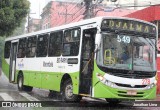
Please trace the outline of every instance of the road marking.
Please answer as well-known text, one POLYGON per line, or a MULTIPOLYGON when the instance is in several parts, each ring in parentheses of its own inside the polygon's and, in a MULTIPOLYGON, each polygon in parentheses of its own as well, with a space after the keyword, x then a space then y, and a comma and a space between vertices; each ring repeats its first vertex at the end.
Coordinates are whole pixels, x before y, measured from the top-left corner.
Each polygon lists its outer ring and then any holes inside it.
POLYGON ((33 97, 30 95, 26 93, 18 93, 21 95, 26 98, 30 101, 40 101, 34 97, 33 97))
POLYGON ((5 93, 0 93, 0 95, 4 100, 5 101, 14 101, 14 100, 9 94, 5 93))
POLYGON ((101 98, 96 98, 86 97, 81 98, 84 100, 91 101, 105 101, 106 103, 106 100, 101 98))

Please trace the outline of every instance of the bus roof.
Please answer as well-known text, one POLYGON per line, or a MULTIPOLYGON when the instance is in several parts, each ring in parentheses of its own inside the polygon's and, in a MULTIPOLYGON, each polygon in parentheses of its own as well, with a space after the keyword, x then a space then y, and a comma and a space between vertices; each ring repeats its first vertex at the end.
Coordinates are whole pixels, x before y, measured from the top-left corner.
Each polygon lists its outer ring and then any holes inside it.
POLYGON ((25 37, 27 37, 31 36, 38 35, 51 32, 56 31, 63 29, 72 28, 72 27, 76 27, 89 24, 97 23, 97 26, 100 25, 102 20, 105 19, 125 19, 137 21, 146 23, 154 26, 157 26, 153 24, 146 21, 141 20, 133 18, 121 17, 116 17, 108 16, 110 17, 106 16, 101 16, 103 17, 97 17, 89 19, 84 20, 77 22, 71 23, 64 25, 59 26, 47 29, 34 32, 21 35, 7 38, 6 39, 5 41, 14 40, 25 37))

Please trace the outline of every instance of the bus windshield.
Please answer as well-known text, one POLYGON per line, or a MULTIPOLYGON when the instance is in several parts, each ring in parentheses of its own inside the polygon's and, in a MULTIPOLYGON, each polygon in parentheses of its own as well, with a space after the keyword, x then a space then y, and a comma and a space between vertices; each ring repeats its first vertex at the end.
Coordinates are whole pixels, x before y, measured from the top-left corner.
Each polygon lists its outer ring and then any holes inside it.
POLYGON ((106 67, 114 69, 133 70, 136 71, 155 71, 155 67, 154 69, 155 63, 155 39, 151 39, 141 36, 133 36, 127 35, 111 34, 103 33, 102 36, 101 48, 99 52, 98 53, 97 59, 97 63, 104 67, 106 67))

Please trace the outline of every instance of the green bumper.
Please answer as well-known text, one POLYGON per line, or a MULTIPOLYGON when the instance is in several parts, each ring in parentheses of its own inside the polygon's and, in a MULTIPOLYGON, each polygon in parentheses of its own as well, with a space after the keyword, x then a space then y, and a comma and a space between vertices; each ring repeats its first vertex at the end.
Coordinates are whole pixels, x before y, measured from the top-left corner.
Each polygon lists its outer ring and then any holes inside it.
POLYGON ((115 98, 122 99, 138 99, 142 100, 143 99, 148 100, 157 98, 156 97, 156 86, 151 89, 145 90, 139 90, 135 91, 138 93, 135 95, 129 95, 127 94, 127 90, 123 89, 120 89, 112 88, 103 84, 104 83, 98 82, 100 83, 96 84, 93 90, 94 96, 92 97, 99 98, 113 98, 117 99, 115 98))

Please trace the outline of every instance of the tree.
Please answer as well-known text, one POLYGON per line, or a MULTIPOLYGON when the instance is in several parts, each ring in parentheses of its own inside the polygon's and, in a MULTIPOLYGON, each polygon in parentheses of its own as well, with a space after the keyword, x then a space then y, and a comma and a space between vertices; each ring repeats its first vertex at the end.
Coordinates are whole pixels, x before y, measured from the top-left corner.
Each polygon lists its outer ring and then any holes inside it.
POLYGON ((30 4, 28 0, 0 0, 0 36, 8 36, 12 34, 16 28, 20 26, 22 21, 26 17, 29 12, 29 8, 30 4))
POLYGON ((19 27, 18 27, 12 32, 14 33, 10 35, 12 36, 16 36, 21 35, 25 33, 25 30, 26 18, 23 18, 23 19, 19 27))

